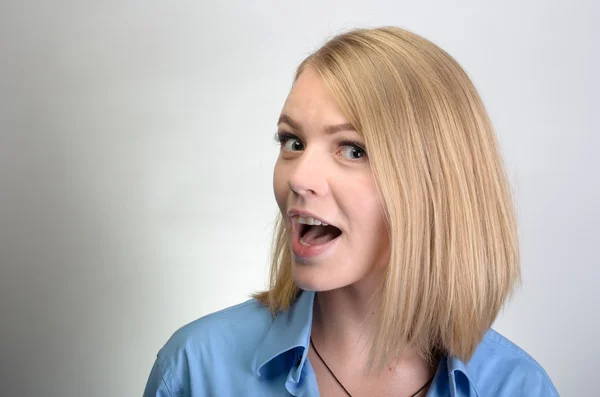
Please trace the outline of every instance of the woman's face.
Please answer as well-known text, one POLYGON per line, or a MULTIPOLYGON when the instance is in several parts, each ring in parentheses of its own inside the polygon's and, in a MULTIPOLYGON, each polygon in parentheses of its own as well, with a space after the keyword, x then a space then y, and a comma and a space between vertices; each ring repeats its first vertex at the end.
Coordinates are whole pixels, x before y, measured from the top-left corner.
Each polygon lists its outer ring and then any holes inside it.
POLYGON ((320 291, 330 290, 350 285, 362 279, 375 269, 386 265, 389 257, 389 243, 382 209, 362 138, 349 124, 321 79, 314 70, 307 68, 296 81, 286 101, 278 123, 278 136, 281 143, 281 149, 274 171, 274 191, 289 237, 289 246, 292 251, 292 273, 295 281, 301 289, 320 291), (302 223, 314 223, 308 216, 317 220, 317 225, 311 226, 302 223), (320 220, 330 226, 318 225, 320 220))

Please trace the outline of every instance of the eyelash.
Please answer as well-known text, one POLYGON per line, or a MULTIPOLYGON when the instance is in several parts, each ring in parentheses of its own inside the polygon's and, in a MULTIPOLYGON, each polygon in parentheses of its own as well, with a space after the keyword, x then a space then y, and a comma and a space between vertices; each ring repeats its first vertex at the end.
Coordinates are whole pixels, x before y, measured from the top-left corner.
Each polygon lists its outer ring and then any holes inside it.
MULTIPOLYGON (((287 140, 291 139, 295 139, 301 142, 301 140, 295 135, 291 133, 287 132, 276 132, 274 136, 275 141, 281 145, 279 146, 283 146, 287 140)), ((362 145, 355 141, 348 140, 344 140, 339 142, 339 146, 351 146, 365 153, 363 157, 368 157, 366 150, 362 145)), ((354 160, 359 160, 358 158, 354 160)))

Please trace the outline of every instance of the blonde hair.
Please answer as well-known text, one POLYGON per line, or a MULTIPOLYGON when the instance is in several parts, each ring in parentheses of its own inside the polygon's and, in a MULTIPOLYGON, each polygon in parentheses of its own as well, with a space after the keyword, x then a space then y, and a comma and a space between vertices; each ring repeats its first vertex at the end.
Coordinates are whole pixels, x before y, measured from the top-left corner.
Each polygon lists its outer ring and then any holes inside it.
MULTIPOLYGON (((319 73, 347 119, 364 138, 372 171, 378 187, 385 213, 390 241, 390 262, 382 285, 380 313, 369 362, 381 368, 399 355, 409 345, 429 360, 435 350, 468 361, 520 278, 520 263, 515 211, 507 178, 495 134, 483 104, 473 84, 458 63, 446 52, 425 38, 396 27, 385 27, 374 29, 358 29, 336 36, 300 64, 294 82, 308 66, 319 73)), ((279 215, 273 240, 270 288, 253 296, 276 313, 289 309, 301 292, 292 279, 291 256, 285 229, 279 215)))

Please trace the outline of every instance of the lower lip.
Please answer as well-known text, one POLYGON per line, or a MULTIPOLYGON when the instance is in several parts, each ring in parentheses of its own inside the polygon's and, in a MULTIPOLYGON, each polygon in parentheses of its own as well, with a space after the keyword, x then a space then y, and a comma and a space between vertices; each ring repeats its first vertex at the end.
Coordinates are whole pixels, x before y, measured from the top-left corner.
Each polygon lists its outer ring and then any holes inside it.
POLYGON ((316 257, 323 254, 327 251, 339 240, 339 236, 323 244, 311 246, 306 246, 300 243, 299 235, 298 237, 293 238, 292 245, 292 250, 294 254, 298 257, 307 258, 312 257, 316 257))

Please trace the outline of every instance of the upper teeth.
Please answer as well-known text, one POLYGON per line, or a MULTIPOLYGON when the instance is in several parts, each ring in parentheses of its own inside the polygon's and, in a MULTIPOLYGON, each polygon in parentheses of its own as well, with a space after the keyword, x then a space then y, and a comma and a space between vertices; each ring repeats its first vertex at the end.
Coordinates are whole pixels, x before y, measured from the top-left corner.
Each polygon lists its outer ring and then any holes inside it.
POLYGON ((317 219, 315 219, 312 217, 305 217, 299 216, 297 217, 297 221, 299 224, 318 225, 328 226, 328 224, 324 223, 317 219))

